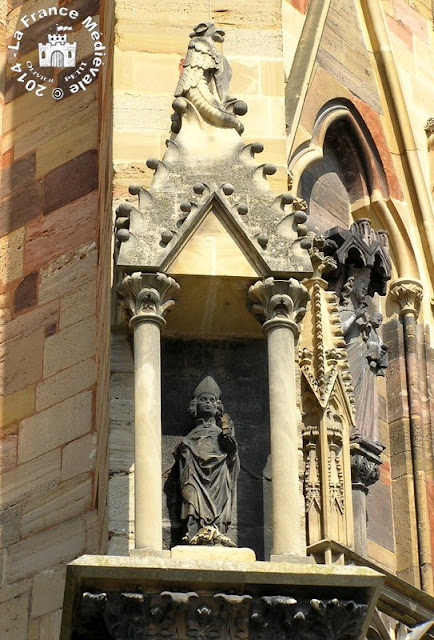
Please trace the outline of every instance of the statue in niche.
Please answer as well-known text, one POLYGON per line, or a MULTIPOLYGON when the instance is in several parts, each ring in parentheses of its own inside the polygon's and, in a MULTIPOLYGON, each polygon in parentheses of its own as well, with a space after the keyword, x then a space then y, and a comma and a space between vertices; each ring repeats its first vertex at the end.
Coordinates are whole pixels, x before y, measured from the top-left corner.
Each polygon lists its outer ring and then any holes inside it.
POLYGON ((214 379, 210 376, 206 376, 195 390, 188 410, 194 421, 194 427, 173 452, 179 466, 182 499, 181 518, 185 523, 186 532, 182 540, 183 544, 206 545, 236 546, 226 535, 230 522, 236 482, 239 471, 238 447, 234 435, 234 425, 224 410, 220 399, 221 391, 214 379))
POLYGON ((228 60, 216 49, 215 42, 223 43, 225 32, 215 26, 213 22, 205 22, 194 27, 183 66, 183 71, 175 91, 175 99, 172 105, 175 113, 172 117, 172 132, 179 133, 181 126, 181 119, 189 105, 206 122, 212 125, 224 128, 233 128, 241 135, 244 128, 236 115, 244 115, 247 111, 247 106, 244 102, 229 96, 229 87, 232 73, 228 60))
POLYGON ((340 300, 340 314, 343 332, 347 346, 347 351, 354 391, 356 414, 356 435, 360 436, 369 441, 379 445, 378 418, 378 398, 376 388, 376 375, 384 376, 388 363, 387 347, 383 342, 378 332, 383 319, 381 313, 375 311, 369 318, 367 297, 370 284, 370 277, 366 273, 358 276, 350 276, 343 287, 340 300))

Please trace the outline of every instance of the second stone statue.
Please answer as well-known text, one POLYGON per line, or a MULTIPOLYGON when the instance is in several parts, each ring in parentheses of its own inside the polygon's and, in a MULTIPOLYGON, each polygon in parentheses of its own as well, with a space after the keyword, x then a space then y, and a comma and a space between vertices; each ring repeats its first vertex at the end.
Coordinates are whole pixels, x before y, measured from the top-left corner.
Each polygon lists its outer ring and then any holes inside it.
POLYGON ((174 455, 179 467, 182 501, 181 517, 187 527, 182 543, 197 545, 208 545, 237 546, 226 534, 230 523, 236 482, 239 471, 239 458, 232 420, 225 414, 221 400, 221 390, 211 375, 207 375, 199 384, 195 390, 188 410, 194 421, 194 427, 182 440, 175 450, 174 455))

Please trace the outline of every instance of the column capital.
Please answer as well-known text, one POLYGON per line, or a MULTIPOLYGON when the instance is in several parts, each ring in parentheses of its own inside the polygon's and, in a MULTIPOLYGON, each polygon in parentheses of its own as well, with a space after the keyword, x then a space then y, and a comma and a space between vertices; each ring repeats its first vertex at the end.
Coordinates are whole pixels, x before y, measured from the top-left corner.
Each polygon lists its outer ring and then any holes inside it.
POLYGON ((416 320, 419 314, 420 306, 423 296, 423 287, 421 282, 413 278, 399 278, 390 285, 390 292, 393 299, 399 304, 400 308, 399 316, 404 316, 408 314, 412 314, 416 320))
POLYGON ((165 317, 170 308, 174 306, 175 302, 172 296, 180 290, 180 285, 172 278, 162 273, 154 273, 134 272, 123 279, 116 288, 120 303, 129 318, 129 325, 132 329, 138 322, 153 322, 157 324, 161 327, 165 327, 165 317))
POLYGON ((250 286, 248 293, 248 307, 251 312, 264 326, 265 332, 274 327, 280 325, 289 327, 297 336, 298 332, 297 323, 301 321, 306 311, 306 307, 309 297, 308 291, 305 286, 295 279, 280 280, 269 277, 250 286))

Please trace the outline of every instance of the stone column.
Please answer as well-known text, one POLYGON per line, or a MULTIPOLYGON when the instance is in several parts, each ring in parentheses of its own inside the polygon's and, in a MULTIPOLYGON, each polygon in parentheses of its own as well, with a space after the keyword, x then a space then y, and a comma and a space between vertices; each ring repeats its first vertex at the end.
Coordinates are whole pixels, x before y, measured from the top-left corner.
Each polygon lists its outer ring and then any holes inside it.
POLYGON ((128 324, 134 333, 135 404, 135 548, 162 549, 162 506, 161 433, 161 375, 160 352, 160 332, 166 323, 164 317, 175 301, 170 298, 180 287, 173 279, 161 273, 148 273, 136 272, 128 276, 118 285, 117 290, 122 305, 130 319, 128 324))
POLYGON ((433 593, 433 576, 431 552, 430 527, 426 485, 424 441, 424 436, 421 411, 422 407, 420 389, 417 344, 417 321, 421 301, 423 297, 423 290, 422 285, 418 280, 407 278, 401 278, 392 283, 390 290, 392 297, 399 303, 403 327, 405 356, 410 425, 410 434, 413 470, 419 553, 419 559, 421 579, 421 588, 431 594, 433 593))
POLYGON ((299 487, 298 438, 298 416, 295 374, 295 361, 294 344, 298 331, 297 322, 303 318, 308 297, 307 289, 295 279, 279 280, 270 277, 253 285, 249 289, 248 297, 250 310, 263 324, 263 330, 267 337, 270 415, 272 478, 273 542, 273 555, 288 554, 299 556, 305 556, 305 550, 300 537, 300 525, 301 521, 299 487))
POLYGON ((378 481, 380 477, 381 454, 385 447, 364 440, 360 437, 356 436, 352 441, 350 446, 351 460, 351 468, 352 490, 354 526, 354 549, 360 556, 366 556, 367 552, 367 518, 366 497, 369 491, 369 487, 378 481))

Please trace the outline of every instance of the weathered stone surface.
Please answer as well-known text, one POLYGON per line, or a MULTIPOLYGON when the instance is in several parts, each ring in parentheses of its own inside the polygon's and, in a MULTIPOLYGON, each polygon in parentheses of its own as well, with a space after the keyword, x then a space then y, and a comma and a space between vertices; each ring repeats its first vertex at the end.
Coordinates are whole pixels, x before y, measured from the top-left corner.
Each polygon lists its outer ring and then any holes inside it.
POLYGON ((4 199, 0 204, 0 236, 3 236, 18 228, 37 217, 41 213, 42 207, 42 184, 40 180, 4 199))
POLYGON ((22 421, 20 428, 18 450, 18 460, 20 464, 34 458, 89 432, 91 427, 92 419, 92 395, 90 391, 85 391, 35 415, 22 421))
POLYGON ((69 130, 64 130, 57 136, 41 143, 37 148, 36 153, 36 177, 39 178, 44 176, 53 170, 72 160, 82 154, 92 151, 97 148, 98 142, 98 131, 94 117, 90 117, 82 123, 77 125, 69 130))
POLYGON ((108 525, 110 534, 119 534, 128 535, 134 518, 134 502, 133 479, 133 475, 117 474, 109 478, 108 498, 110 507, 109 512, 109 521, 108 525))
POLYGON ((26 271, 34 270, 75 247, 90 241, 94 239, 96 226, 97 193, 91 193, 75 201, 66 205, 40 220, 35 221, 29 224, 26 229, 25 252, 24 262, 26 271), (73 219, 75 224, 70 224, 73 219))
POLYGON ((0 467, 1 473, 5 473, 14 467, 16 463, 17 457, 17 437, 15 434, 11 434, 0 440, 0 467))
MULTIPOLYGON (((95 279, 97 260, 97 252, 95 242, 89 242, 57 257, 41 269, 39 292, 39 298, 40 304, 65 296, 67 300, 69 293, 95 279)), ((67 306, 67 302, 63 303, 67 306)))
POLYGON ((44 178, 44 188, 43 211, 46 214, 65 205, 69 202, 74 201, 89 193, 97 188, 97 165, 96 163, 97 155, 95 150, 90 150, 78 156, 47 174, 44 178))
POLYGON ((0 548, 4 548, 16 542, 20 539, 20 529, 21 507, 20 505, 14 505, 0 511, 0 548))
POLYGON ((56 323, 58 319, 58 303, 56 301, 42 305, 30 310, 26 313, 22 314, 0 327, 0 337, 5 349, 8 348, 7 342, 18 338, 21 339, 35 333, 39 327, 44 329, 56 323))
POLYGON ((92 482, 89 474, 84 474, 80 476, 59 484, 47 490, 41 495, 30 496, 25 502, 22 509, 22 537, 28 537, 39 531, 62 523, 86 512, 90 507, 92 499, 92 482))
POLYGON ((0 284, 3 285, 15 280, 22 276, 23 266, 23 253, 24 229, 20 228, 12 232, 0 239, 0 284))
POLYGON ((4 397, 0 397, 0 413, 2 426, 4 426, 20 420, 34 413, 35 405, 35 388, 29 387, 23 390, 11 394, 11 395, 4 397))
POLYGON ((37 301, 37 296, 38 274, 36 271, 25 276, 21 282, 20 282, 15 290, 13 301, 13 311, 17 314, 35 305, 37 301))
POLYGON ((76 518, 10 546, 7 551, 7 578, 11 581, 19 580, 58 563, 67 561, 78 556, 84 551, 85 537, 84 524, 82 518, 76 518))
POLYGON ((9 341, 0 346, 0 375, 1 377, 0 388, 3 393, 8 395, 28 385, 35 383, 41 378, 44 335, 43 328, 27 336, 9 341))
POLYGON ((89 471, 94 467, 96 456, 96 433, 92 433, 73 441, 65 446, 62 451, 61 481, 63 481, 89 471))
POLYGON ((26 592, 0 605, 0 635, 3 640, 27 640, 27 623, 30 592, 26 592))
MULTIPOLYGON (((13 114, 13 121, 5 122, 6 126, 14 126, 13 132, 6 135, 6 142, 12 138, 11 142, 14 152, 14 158, 25 157, 41 144, 47 141, 47 134, 52 138, 56 139, 61 134, 65 132, 65 119, 67 118, 71 130, 81 125, 84 129, 86 121, 92 120, 95 111, 95 99, 96 91, 95 87, 91 87, 85 92, 81 91, 75 95, 74 101, 53 101, 53 103, 40 101, 45 108, 39 114, 38 105, 33 98, 31 105, 23 104, 27 97, 32 98, 30 93, 19 101, 18 106, 13 114)), ((61 162, 66 160, 61 158, 61 162)))
POLYGON ((91 281, 86 283, 62 297, 60 303, 60 330, 79 321, 91 315, 96 313, 97 294, 96 287, 96 281, 92 279, 91 281))
POLYGON ((47 569, 38 574, 33 579, 31 614, 31 618, 36 618, 48 613, 56 610, 62 608, 66 567, 62 566, 54 569, 47 569))
POLYGON ((42 381, 36 388, 36 410, 41 411, 78 393, 92 386, 96 380, 96 364, 94 359, 87 359, 52 376, 42 381))
POLYGON ((2 170, 2 181, 0 193, 0 197, 4 197, 12 192, 21 188, 33 181, 35 170, 35 154, 33 153, 25 157, 20 159, 2 170))
POLYGON ((62 609, 58 609, 57 611, 47 614, 40 619, 39 628, 40 638, 45 638, 48 640, 58 640, 61 626, 62 614, 62 609))
POLYGON ((0 505, 4 506, 15 503, 28 497, 31 495, 35 496, 39 493, 46 491, 55 485, 59 481, 60 473, 60 463, 61 459, 60 450, 57 449, 44 455, 34 459, 29 462, 16 467, 2 476, 2 491, 0 497, 0 505))
POLYGON ((94 315, 81 321, 62 330, 46 339, 44 351, 44 376, 48 377, 53 375, 60 371, 87 359, 93 356, 95 352, 96 324, 96 319, 94 315))

